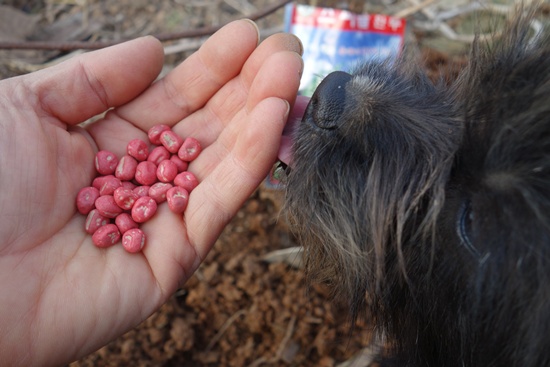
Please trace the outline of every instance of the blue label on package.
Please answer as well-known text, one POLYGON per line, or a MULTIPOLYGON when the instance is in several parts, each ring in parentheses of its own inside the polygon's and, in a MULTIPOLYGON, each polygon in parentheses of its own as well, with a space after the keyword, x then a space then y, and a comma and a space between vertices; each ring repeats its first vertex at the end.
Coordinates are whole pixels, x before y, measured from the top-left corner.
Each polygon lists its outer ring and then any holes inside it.
POLYGON ((355 64, 368 59, 377 58, 384 59, 398 54, 402 48, 406 23, 404 19, 378 14, 357 14, 344 10, 316 7, 305 5, 290 4, 286 6, 285 21, 285 30, 299 37, 304 46, 304 71, 300 87, 300 94, 310 96, 322 78, 334 70, 348 71, 352 70, 355 64))

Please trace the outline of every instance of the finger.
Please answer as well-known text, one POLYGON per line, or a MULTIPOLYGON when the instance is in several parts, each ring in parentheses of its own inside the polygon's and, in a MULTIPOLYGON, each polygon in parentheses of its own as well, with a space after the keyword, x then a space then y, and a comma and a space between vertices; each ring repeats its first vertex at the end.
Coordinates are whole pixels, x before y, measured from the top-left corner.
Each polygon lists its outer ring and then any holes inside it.
MULTIPOLYGON (((258 102, 269 97, 275 97, 285 100, 291 105, 295 99, 303 66, 302 58, 294 52, 284 51, 275 54, 265 60, 252 83, 248 96, 246 104, 250 104, 250 110, 254 109, 258 102)), ((189 169, 201 180, 208 176, 223 159, 233 148, 239 139, 239 135, 245 133, 250 127, 248 112, 243 106, 241 110, 221 132, 211 129, 196 130, 190 135, 196 137, 205 148, 201 154, 190 165, 189 169)), ((182 134, 179 129, 180 125, 176 125, 174 129, 178 134, 182 134)), ((280 141, 281 134, 277 137, 280 141)), ((184 131, 182 136, 186 136, 184 131)))
POLYGON ((138 39, 79 56, 51 68, 42 71, 31 77, 22 79, 30 92, 35 94, 39 102, 38 106, 43 109, 46 114, 56 117, 62 121, 71 124, 79 123, 112 107, 118 106, 125 103, 139 95, 146 87, 152 83, 161 70, 163 62, 163 49, 159 41, 152 37, 144 37, 138 39))
POLYGON ((298 84, 301 78, 303 67, 303 60, 300 55, 294 52, 280 52, 266 61, 261 70, 255 77, 249 91, 245 107, 246 111, 250 111, 261 101, 268 96, 272 96, 294 102, 296 95, 298 84))
POLYGON ((237 140, 232 150, 227 154, 223 160, 193 191, 185 214, 185 218, 188 238, 200 258, 204 258, 224 227, 259 184, 265 177, 275 158, 280 138, 289 110, 289 105, 286 100, 271 97, 259 102, 246 119, 246 125, 238 136, 237 140))
POLYGON ((117 110, 117 114, 122 118, 132 122, 144 130, 147 130, 154 125, 161 123, 172 125, 204 105, 217 90, 231 79, 238 75, 243 65, 258 43, 259 32, 255 24, 247 20, 240 20, 228 24, 209 38, 196 53, 192 55, 165 77, 153 85, 148 91, 131 103, 117 110))
POLYGON ((252 55, 247 61, 243 68, 241 74, 243 77, 243 81, 246 86, 250 86, 256 75, 266 59, 273 54, 280 51, 293 51, 301 56, 303 53, 303 46, 299 38, 294 35, 287 33, 278 33, 269 37, 259 45, 252 55))
MULTIPOLYGON (((182 136, 193 136, 206 145, 214 141, 225 127, 245 105, 255 78, 259 71, 273 55, 283 51, 290 51, 302 55, 303 49, 298 38, 290 34, 280 33, 268 38, 256 48, 243 67, 239 76, 229 82, 217 93, 211 99, 204 108, 196 112, 175 126, 174 130, 182 136)), ((278 78, 277 73, 288 65, 288 60, 280 59, 280 67, 267 73, 273 78, 278 78)), ((254 103, 265 98, 268 94, 257 95, 254 103)), ((286 99, 292 104, 293 98, 281 95, 282 98, 286 99)), ((303 61, 299 60, 300 66, 303 61)), ((290 64, 291 69, 295 66, 290 64)), ((283 70, 284 75, 288 74, 283 70)))
MULTIPOLYGON (((208 101, 206 107, 189 116, 185 121, 174 126, 174 131, 183 137, 192 136, 198 139, 205 147, 213 142, 228 123, 245 104, 254 79, 261 69, 264 69, 261 84, 265 84, 255 97, 255 102, 271 95, 278 96, 292 103, 296 94, 295 87, 297 76, 302 67, 302 61, 296 52, 300 53, 302 49, 299 40, 294 36, 287 34, 273 35, 257 47, 244 65, 239 76, 230 81, 208 101), (288 49, 293 52, 285 52, 277 54, 288 49), (269 61, 272 56, 276 60, 269 61), (281 82, 287 84, 280 87, 281 82), (277 80, 272 83, 271 78, 277 80)), ((88 126, 88 131, 97 143, 99 148, 109 150, 118 155, 123 155, 128 141, 135 138, 147 139, 144 133, 136 130, 135 126, 128 122, 126 112, 127 108, 135 107, 137 111, 141 111, 143 99, 150 91, 148 91, 127 105, 109 112, 103 120, 88 126)), ((168 122, 161 119, 160 115, 147 120, 147 127, 158 124, 168 122)), ((177 93, 184 94, 189 87, 182 85, 183 90, 177 93)))

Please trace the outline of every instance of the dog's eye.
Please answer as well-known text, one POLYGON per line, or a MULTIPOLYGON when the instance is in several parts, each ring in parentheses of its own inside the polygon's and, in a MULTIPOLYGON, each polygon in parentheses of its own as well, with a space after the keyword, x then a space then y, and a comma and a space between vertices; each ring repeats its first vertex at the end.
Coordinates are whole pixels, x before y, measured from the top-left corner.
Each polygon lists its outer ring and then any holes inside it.
POLYGON ((457 233, 459 238, 461 242, 471 254, 479 258, 479 253, 473 244, 472 237, 472 224, 474 220, 474 214, 472 210, 471 203, 468 201, 461 206, 458 217, 457 226, 457 233))

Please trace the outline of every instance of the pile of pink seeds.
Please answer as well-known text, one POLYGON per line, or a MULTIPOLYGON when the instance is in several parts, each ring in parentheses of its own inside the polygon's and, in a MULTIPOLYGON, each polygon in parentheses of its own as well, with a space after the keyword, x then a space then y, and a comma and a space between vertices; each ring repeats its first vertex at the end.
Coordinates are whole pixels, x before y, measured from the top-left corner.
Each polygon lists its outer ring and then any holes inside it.
POLYGON ((139 224, 147 221, 156 213, 158 205, 166 201, 170 209, 175 213, 182 214, 187 206, 189 194, 198 184, 196 177, 187 170, 189 162, 193 161, 201 152, 200 142, 190 136, 184 140, 172 131, 168 125, 156 125, 148 131, 149 142, 153 145, 151 151, 147 142, 136 138, 127 144, 127 154, 119 159, 111 152, 104 150, 98 152, 95 158, 95 166, 99 176, 94 179, 91 186, 82 188, 77 195, 76 202, 77 208, 80 213, 87 216, 85 223, 85 231, 90 234, 95 245, 102 248, 111 246, 122 240, 123 247, 129 252, 133 253, 141 251, 146 241, 145 233, 139 228, 139 224))

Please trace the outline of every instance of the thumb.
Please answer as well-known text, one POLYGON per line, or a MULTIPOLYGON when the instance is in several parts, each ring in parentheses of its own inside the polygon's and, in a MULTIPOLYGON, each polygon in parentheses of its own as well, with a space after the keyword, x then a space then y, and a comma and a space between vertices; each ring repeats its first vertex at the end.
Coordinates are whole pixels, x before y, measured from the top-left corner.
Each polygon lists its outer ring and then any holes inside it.
POLYGON ((79 123, 112 107, 118 106, 132 100, 151 84, 160 72, 163 62, 163 49, 161 43, 153 37, 144 37, 81 55, 55 66, 21 78, 28 91, 37 97, 37 108, 41 108, 45 114, 56 117, 65 123, 74 124, 79 123))

